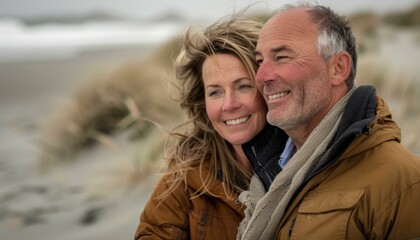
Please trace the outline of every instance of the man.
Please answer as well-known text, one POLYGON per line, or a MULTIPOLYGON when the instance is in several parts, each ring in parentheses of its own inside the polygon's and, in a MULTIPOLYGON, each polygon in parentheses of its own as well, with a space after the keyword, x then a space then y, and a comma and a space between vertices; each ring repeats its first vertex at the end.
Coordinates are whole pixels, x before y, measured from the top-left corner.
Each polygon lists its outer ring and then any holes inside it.
POLYGON ((260 64, 256 78, 258 87, 265 97, 269 110, 267 116, 268 122, 282 129, 286 134, 287 142, 277 163, 281 169, 274 179, 266 176, 264 166, 273 163, 264 157, 269 148, 254 148, 259 141, 258 137, 243 146, 257 176, 252 178, 250 190, 241 194, 240 199, 247 207, 246 216, 241 224, 238 239, 403 239, 420 238, 420 209, 417 205, 420 201, 420 159, 401 145, 400 129, 392 119, 386 103, 375 95, 375 89, 370 86, 355 87, 354 80, 356 72, 357 56, 354 39, 348 22, 326 7, 305 5, 287 7, 267 21, 260 34, 254 57, 260 64))

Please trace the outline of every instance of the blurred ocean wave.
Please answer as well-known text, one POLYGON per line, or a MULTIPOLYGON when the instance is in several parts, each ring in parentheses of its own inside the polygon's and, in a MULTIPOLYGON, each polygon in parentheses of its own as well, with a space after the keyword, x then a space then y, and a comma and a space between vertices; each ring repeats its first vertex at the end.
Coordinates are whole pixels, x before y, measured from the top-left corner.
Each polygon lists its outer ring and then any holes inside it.
POLYGON ((0 62, 14 62, 64 58, 70 58, 84 51, 136 45, 152 45, 161 44, 182 31, 186 24, 178 22, 149 22, 111 21, 95 21, 73 24, 68 24, 48 23, 37 25, 26 25, 17 19, 0 19, 0 58, 0 62))

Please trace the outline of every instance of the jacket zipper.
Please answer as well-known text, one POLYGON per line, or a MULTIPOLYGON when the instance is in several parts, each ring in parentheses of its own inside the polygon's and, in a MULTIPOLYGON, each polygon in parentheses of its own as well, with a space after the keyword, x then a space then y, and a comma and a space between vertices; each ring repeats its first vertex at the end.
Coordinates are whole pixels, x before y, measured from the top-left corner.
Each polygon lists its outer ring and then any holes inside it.
POLYGON ((296 218, 294 218, 291 223, 290 227, 288 231, 288 236, 290 239, 291 233, 292 235, 293 230, 296 220, 296 218))
MULTIPOLYGON (((255 146, 251 146, 251 149, 255 158, 256 160, 257 158, 257 154, 255 148, 255 146)), ((262 167, 262 166, 259 161, 256 161, 259 166, 262 167)))

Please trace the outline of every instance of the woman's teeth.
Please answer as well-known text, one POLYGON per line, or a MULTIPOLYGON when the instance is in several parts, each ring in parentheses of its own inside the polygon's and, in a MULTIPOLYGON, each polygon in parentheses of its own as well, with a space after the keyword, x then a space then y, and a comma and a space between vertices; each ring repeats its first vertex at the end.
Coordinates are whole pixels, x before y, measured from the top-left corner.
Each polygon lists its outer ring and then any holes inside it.
POLYGON ((245 116, 247 117, 237 118, 239 119, 230 120, 226 121, 226 124, 229 126, 240 124, 248 120, 250 116, 245 116))

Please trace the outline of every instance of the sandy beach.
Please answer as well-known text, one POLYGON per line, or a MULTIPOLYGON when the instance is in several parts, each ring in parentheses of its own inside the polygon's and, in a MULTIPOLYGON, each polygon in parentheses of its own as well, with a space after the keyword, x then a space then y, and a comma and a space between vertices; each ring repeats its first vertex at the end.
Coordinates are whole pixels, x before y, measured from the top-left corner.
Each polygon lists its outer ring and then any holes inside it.
POLYGON ((78 154, 75 160, 49 169, 40 167, 40 158, 41 150, 37 141, 38 127, 53 110, 69 100, 73 91, 91 75, 98 72, 111 71, 128 61, 143 58, 157 46, 134 46, 120 49, 105 49, 87 52, 68 58, 26 62, 0 63, 0 240, 37 239, 43 240, 52 239, 131 239, 138 223, 138 217, 154 186, 157 176, 151 174, 135 184, 123 178, 124 168, 129 168, 133 152, 131 144, 123 134, 115 137, 119 147, 118 151, 113 151, 102 145, 97 145, 78 154))

